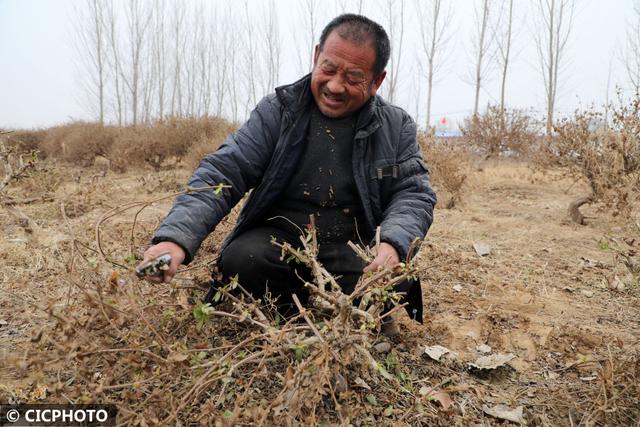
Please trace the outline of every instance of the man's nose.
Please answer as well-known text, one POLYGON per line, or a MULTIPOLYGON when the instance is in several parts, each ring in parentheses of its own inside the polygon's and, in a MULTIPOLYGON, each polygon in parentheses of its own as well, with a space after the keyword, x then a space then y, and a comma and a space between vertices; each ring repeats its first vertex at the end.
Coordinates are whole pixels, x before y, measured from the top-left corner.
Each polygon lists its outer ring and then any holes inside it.
POLYGON ((342 94, 345 90, 344 85, 342 81, 342 77, 337 74, 336 74, 328 81, 326 85, 328 90, 332 93, 335 94, 342 94))

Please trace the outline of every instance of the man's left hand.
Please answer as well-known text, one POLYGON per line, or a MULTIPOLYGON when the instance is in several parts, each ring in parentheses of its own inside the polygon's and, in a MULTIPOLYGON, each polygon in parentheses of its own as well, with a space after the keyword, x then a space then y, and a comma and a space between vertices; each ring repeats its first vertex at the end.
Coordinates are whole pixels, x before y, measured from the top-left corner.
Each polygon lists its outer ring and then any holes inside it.
POLYGON ((399 256, 397 252, 393 246, 385 242, 381 242, 378 248, 377 254, 374 260, 362 271, 367 272, 375 271, 386 266, 388 267, 392 267, 396 265, 400 262, 399 256))

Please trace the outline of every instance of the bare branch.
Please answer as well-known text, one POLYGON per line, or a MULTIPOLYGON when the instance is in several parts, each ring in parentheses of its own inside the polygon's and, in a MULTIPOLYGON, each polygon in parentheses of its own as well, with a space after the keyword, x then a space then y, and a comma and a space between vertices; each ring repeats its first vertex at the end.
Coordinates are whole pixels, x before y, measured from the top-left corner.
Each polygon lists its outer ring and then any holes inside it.
POLYGON ((501 9, 504 13, 504 17, 502 14, 493 27, 494 36, 496 40, 496 46, 498 54, 498 60, 500 64, 501 74, 500 103, 500 110, 504 113, 505 103, 506 82, 511 58, 513 35, 513 10, 514 0, 504 0, 501 9))
POLYGON ((474 100, 473 115, 476 116, 478 112, 479 104, 480 91, 483 86, 484 82, 495 52, 492 51, 494 38, 492 33, 490 32, 492 15, 492 8, 494 4, 494 0, 482 0, 481 7, 476 6, 474 9, 476 25, 475 31, 472 40, 472 44, 474 60, 473 80, 474 90, 474 100))
POLYGON ((453 11, 450 3, 443 4, 443 0, 430 0, 427 2, 420 1, 415 3, 420 29, 422 49, 426 59, 427 94, 426 115, 426 124, 427 130, 430 126, 431 118, 431 110, 433 86, 437 78, 445 63, 446 51, 452 35, 451 26, 453 11))
POLYGON ((560 65, 563 61, 573 22, 575 4, 573 0, 539 0, 536 26, 534 37, 538 51, 542 75, 545 88, 547 109, 546 126, 546 132, 548 136, 552 133, 555 108, 560 78, 560 65))
POLYGON ((81 58, 85 71, 83 84, 91 109, 96 109, 99 122, 104 124, 105 116, 107 73, 107 34, 105 4, 97 0, 86 0, 83 5, 75 8, 75 14, 73 22, 75 29, 75 47, 81 58))
POLYGON ((385 11, 386 25, 389 38, 392 44, 391 54, 388 63, 385 95, 389 102, 394 103, 398 87, 398 79, 402 57, 402 52, 404 37, 405 15, 405 0, 384 0, 381 5, 385 11))

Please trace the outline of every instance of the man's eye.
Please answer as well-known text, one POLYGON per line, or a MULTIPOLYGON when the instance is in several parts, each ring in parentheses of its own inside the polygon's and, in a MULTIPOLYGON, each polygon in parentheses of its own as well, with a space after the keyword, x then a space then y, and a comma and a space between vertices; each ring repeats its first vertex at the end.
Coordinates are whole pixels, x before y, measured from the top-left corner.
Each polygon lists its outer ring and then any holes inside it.
POLYGON ((329 67, 325 66, 324 68, 323 66, 323 72, 327 74, 331 74, 332 75, 336 73, 336 69, 332 67, 329 67))
POLYGON ((348 81, 349 83, 354 85, 357 84, 361 84, 365 80, 363 76, 348 76, 348 81))

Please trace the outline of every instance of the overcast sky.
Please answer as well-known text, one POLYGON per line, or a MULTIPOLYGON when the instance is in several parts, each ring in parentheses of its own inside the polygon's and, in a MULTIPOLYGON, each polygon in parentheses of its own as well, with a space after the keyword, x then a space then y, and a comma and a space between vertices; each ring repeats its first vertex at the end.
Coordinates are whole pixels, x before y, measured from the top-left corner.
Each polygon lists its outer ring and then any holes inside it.
MULTIPOLYGON (((70 20, 76 0, 0 0, 0 128, 23 128, 46 127, 74 120, 90 120, 94 118, 82 107, 83 96, 76 50, 73 46, 73 26, 70 20)), ((607 79, 611 62, 611 78, 610 95, 614 94, 616 85, 627 87, 625 74, 619 58, 633 9, 633 0, 580 0, 578 5, 568 49, 566 66, 562 77, 563 84, 557 109, 561 114, 591 103, 601 104, 605 99, 607 79)), ((452 41, 449 48, 446 72, 435 88, 432 110, 436 121, 445 115, 452 123, 469 114, 473 104, 473 89, 467 78, 471 66, 469 42, 473 21, 473 0, 458 0, 453 3, 455 19, 452 24, 452 41)), ((507 104, 513 107, 531 109, 534 113, 544 111, 544 91, 532 34, 533 0, 516 0, 519 31, 515 43, 518 54, 514 59, 507 86, 507 104)), ((415 14, 409 6, 405 46, 402 59, 399 103, 422 123, 424 87, 416 70, 415 57, 419 49, 417 44, 418 28, 414 20, 415 14)), ((282 71, 280 75, 281 84, 292 82, 301 75, 295 64, 294 46, 288 45, 295 33, 290 24, 301 21, 295 17, 299 5, 293 0, 276 0, 284 51, 282 71)), ((496 73, 483 90, 480 103, 483 107, 499 98, 499 79, 496 73)), ((321 1, 322 12, 318 22, 321 28, 346 2, 321 1)), ((384 24, 380 0, 364 0, 364 13, 384 24)))

